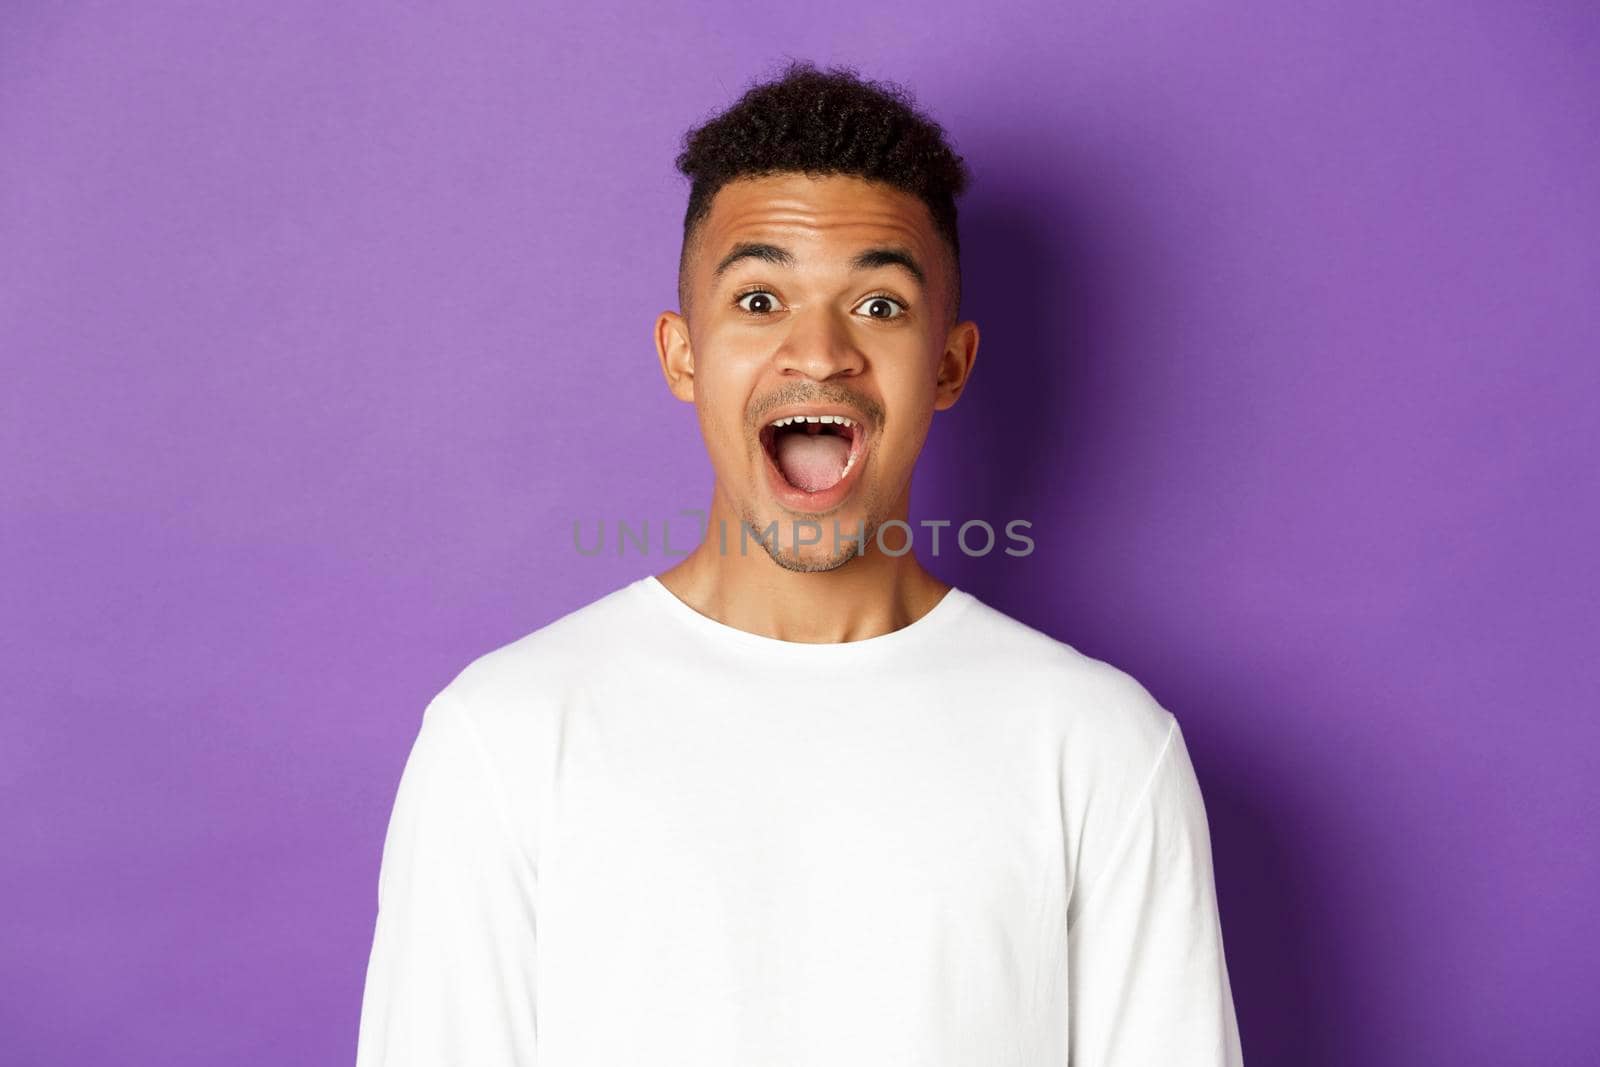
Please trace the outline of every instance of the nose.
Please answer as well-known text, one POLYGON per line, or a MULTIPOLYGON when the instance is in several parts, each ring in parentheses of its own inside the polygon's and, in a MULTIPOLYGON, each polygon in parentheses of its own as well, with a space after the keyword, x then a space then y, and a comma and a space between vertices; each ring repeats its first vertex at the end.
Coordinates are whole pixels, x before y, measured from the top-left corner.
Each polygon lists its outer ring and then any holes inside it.
POLYGON ((859 374, 864 368, 866 361, 852 334, 849 323, 831 309, 819 309, 809 314, 803 312, 796 315, 791 328, 775 355, 776 367, 784 375, 799 374, 820 381, 843 375, 859 374))

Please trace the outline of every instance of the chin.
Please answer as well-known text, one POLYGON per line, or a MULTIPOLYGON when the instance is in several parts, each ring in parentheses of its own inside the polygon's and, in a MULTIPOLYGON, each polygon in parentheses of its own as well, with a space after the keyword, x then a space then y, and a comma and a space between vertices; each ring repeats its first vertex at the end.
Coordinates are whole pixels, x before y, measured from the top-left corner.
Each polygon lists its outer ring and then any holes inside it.
POLYGON ((742 528, 729 530, 721 550, 726 554, 755 555, 762 551, 782 568, 797 572, 833 571, 867 552, 876 527, 866 516, 840 510, 830 514, 798 513, 757 496, 740 508, 742 528), (858 542, 855 535, 859 529, 862 535, 858 542), (839 529, 837 538, 834 533, 835 522, 839 529))
POLYGON ((809 545, 798 551, 789 546, 769 547, 767 553, 776 564, 791 572, 812 573, 836 570, 861 554, 853 544, 848 544, 835 551, 831 546, 809 545))

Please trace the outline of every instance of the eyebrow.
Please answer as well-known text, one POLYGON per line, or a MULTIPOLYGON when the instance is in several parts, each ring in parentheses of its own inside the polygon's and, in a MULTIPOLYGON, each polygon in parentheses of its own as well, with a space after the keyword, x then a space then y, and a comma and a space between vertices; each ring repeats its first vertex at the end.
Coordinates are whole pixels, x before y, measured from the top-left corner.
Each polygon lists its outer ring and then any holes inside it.
MULTIPOLYGON (((849 264, 853 272, 897 265, 911 275, 921 287, 927 285, 925 272, 912 254, 903 248, 886 246, 868 249, 855 256, 849 264)), ((755 242, 741 242, 720 260, 713 273, 713 279, 719 278, 739 261, 753 259, 783 267, 793 267, 796 259, 788 250, 774 244, 755 242)))

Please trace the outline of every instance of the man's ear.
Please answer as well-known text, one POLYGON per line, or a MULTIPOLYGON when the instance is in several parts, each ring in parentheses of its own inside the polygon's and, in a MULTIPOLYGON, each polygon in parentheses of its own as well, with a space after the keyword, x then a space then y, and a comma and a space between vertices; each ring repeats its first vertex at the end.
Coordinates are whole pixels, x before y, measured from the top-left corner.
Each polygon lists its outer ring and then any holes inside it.
POLYGON ((975 322, 969 320, 956 324, 951 330, 940 358, 936 385, 935 410, 945 410, 954 405, 970 377, 975 361, 980 338, 978 328, 975 322))
POLYGON ((694 399, 694 364, 687 321, 675 311, 664 311, 658 318, 655 328, 655 341, 663 373, 670 390, 677 399, 692 403, 694 399))

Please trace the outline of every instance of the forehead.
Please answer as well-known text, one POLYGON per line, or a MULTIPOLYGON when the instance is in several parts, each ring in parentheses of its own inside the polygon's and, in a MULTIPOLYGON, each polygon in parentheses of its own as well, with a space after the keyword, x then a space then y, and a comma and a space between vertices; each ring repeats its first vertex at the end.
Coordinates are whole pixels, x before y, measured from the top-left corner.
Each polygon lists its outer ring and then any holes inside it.
POLYGON ((846 257, 863 245, 890 244, 906 246, 924 263, 936 262, 938 238, 928 208, 918 197, 889 185, 852 176, 785 174, 733 180, 718 190, 703 226, 701 267, 708 270, 720 253, 735 243, 762 239, 793 246, 797 258, 806 259, 805 245, 813 252, 846 257))

